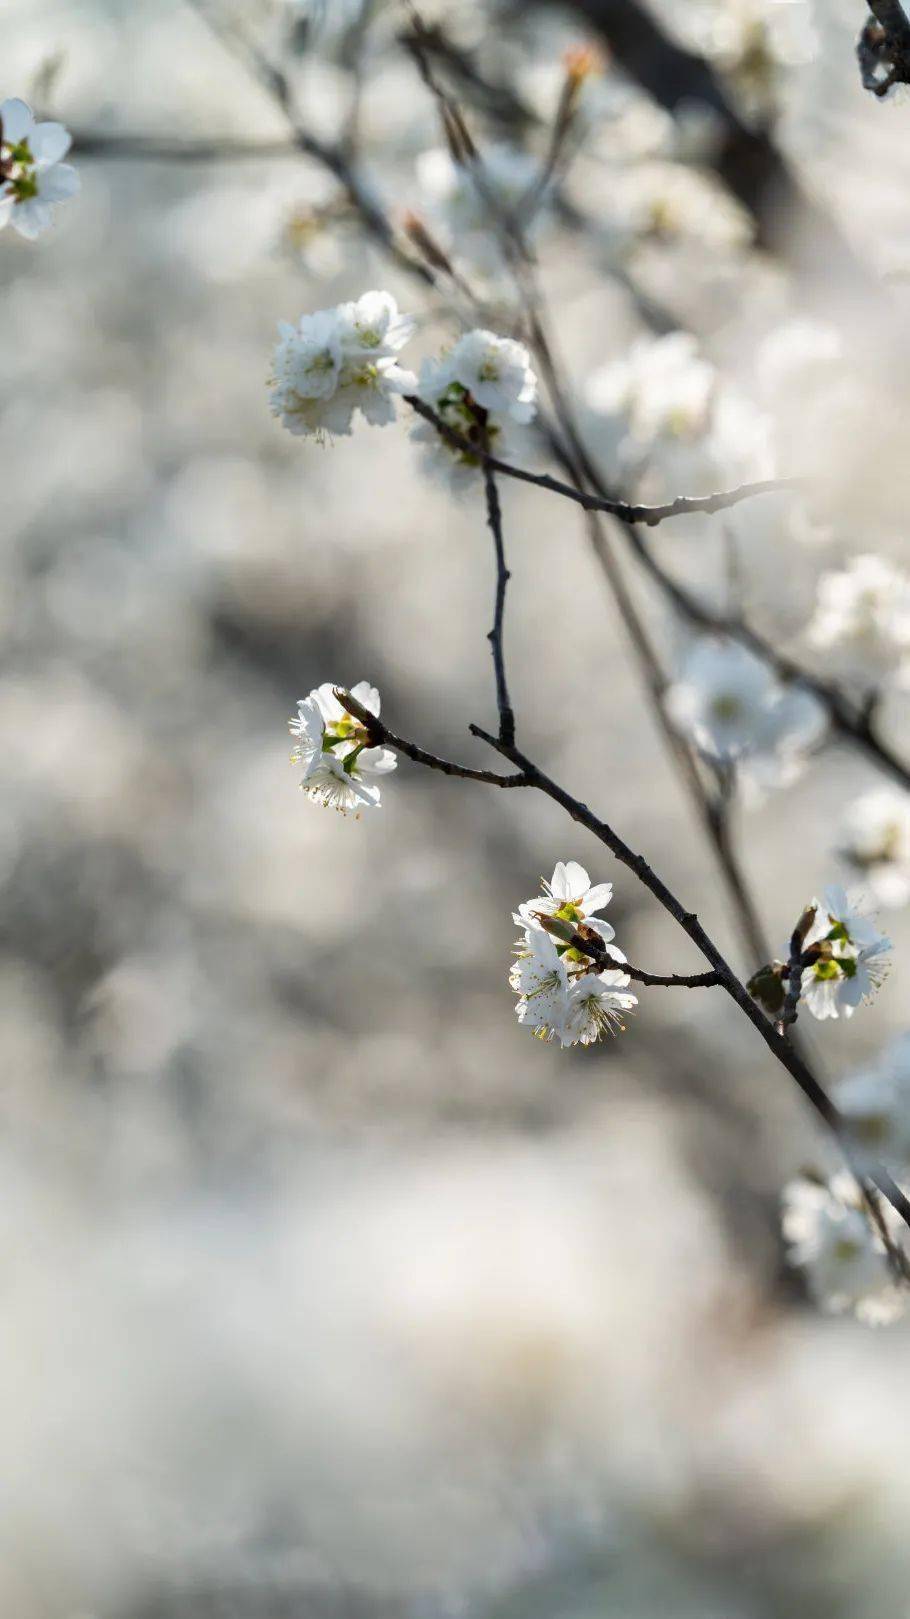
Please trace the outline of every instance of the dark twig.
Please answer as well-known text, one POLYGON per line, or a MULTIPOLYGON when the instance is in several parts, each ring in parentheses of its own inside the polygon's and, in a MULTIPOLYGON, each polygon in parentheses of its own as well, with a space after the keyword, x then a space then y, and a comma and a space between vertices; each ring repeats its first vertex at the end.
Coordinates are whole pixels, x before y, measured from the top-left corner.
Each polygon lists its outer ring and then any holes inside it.
POLYGON ((485 459, 483 468, 488 524, 493 537, 496 563, 496 582, 494 622, 488 637, 491 645, 494 666, 500 738, 511 745, 515 739, 515 719, 509 696, 505 667, 503 641, 506 592, 510 574, 506 565, 501 508, 493 470, 485 459))
POLYGON ((436 429, 442 439, 452 447, 480 461, 492 471, 567 498, 586 510, 616 517, 625 523, 653 526, 673 517, 695 513, 712 514, 728 509, 756 496, 799 490, 805 487, 805 482, 796 478, 753 482, 732 489, 699 496, 681 496, 663 505, 647 505, 589 492, 547 474, 536 473, 504 461, 481 448, 442 420, 433 409, 417 396, 406 395, 406 402, 436 429))
POLYGON ((346 711, 359 721, 367 732, 371 746, 388 746, 403 754, 414 762, 449 776, 476 781, 501 788, 523 787, 529 785, 521 773, 506 775, 460 765, 435 755, 390 731, 378 716, 372 714, 343 688, 335 688, 335 695, 346 711))

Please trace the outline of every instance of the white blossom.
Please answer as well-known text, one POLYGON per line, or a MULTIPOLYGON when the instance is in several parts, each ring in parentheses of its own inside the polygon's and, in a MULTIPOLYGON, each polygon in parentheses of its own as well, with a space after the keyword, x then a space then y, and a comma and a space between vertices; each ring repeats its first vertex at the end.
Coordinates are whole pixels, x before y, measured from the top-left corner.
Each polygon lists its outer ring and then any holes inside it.
MULTIPOLYGON (((606 883, 591 885, 588 873, 578 862, 570 861, 565 863, 560 861, 556 865, 550 882, 542 879, 542 894, 523 902, 513 914, 513 921, 521 927, 540 928, 539 914, 550 916, 575 924, 589 921, 610 902, 612 895, 612 884, 606 883)), ((615 936, 614 931, 607 923, 600 923, 601 928, 608 930, 601 934, 608 943, 615 936)))
POLYGON ((272 411, 292 434, 317 436, 350 434, 354 413, 358 410, 372 425, 386 425, 395 419, 395 397, 417 390, 417 376, 398 365, 395 356, 412 333, 414 322, 399 313, 394 297, 385 292, 368 292, 354 302, 302 316, 296 327, 285 322, 279 324, 280 340, 274 352, 270 399, 272 411))
POLYGON ((536 411, 537 381, 527 348, 516 340, 500 337, 487 329, 474 329, 465 334, 455 345, 448 358, 454 380, 463 386, 482 409, 506 416, 521 425, 532 420, 536 411))
POLYGON ((737 642, 706 638, 696 641, 665 697, 667 713, 676 727, 693 741, 705 756, 725 766, 737 766, 753 790, 788 784, 799 774, 807 750, 822 736, 826 722, 823 708, 808 693, 780 683, 765 663, 737 642))
POLYGON ((887 957, 891 949, 891 940, 879 932, 874 922, 851 901, 842 887, 834 885, 825 891, 823 899, 814 899, 815 917, 803 941, 804 952, 819 946, 816 960, 802 971, 801 997, 810 1013, 819 1020, 850 1018, 859 1005, 871 999, 885 978, 888 968, 887 957))
POLYGON ((604 454, 613 455, 627 476, 647 474, 647 487, 654 497, 706 481, 739 482, 774 475, 771 419, 750 400, 722 382, 716 367, 701 354, 694 335, 680 330, 658 338, 644 337, 633 342, 627 354, 594 371, 587 379, 584 398, 592 413, 592 429, 601 432, 604 454))
MULTIPOLYGON (((469 331, 442 357, 426 359, 421 368, 418 393, 443 422, 479 451, 485 447, 500 457, 508 455, 515 426, 528 424, 536 412, 537 381, 525 345, 484 330, 469 331)), ((469 480, 480 465, 479 457, 446 442, 431 423, 420 422, 410 435, 428 451, 428 468, 441 468, 451 475, 456 486, 469 480)))
POLYGON ((897 1177, 910 1177, 910 1038, 904 1035, 891 1043, 871 1066, 839 1081, 833 1089, 834 1099, 846 1123, 857 1155, 866 1155, 886 1164, 897 1177))
MULTIPOLYGON (((345 710, 336 696, 333 684, 323 684, 298 702, 298 714, 288 722, 290 731, 298 740, 292 752, 292 762, 302 765, 301 789, 313 800, 344 813, 359 813, 364 807, 379 807, 380 789, 378 779, 396 768, 397 760, 393 750, 369 745, 368 735, 361 723, 345 710)), ((365 681, 351 687, 351 695, 370 713, 378 716, 380 709, 379 693, 365 681)))
POLYGON ((655 339, 643 338, 636 340, 625 357, 611 362, 590 376, 585 391, 588 404, 597 413, 623 418, 629 440, 640 447, 651 447, 657 440, 696 439, 706 430, 718 377, 714 366, 699 354, 697 341, 691 334, 679 331, 655 339))
POLYGON ((830 654, 840 674, 868 683, 894 676, 903 684, 910 676, 910 576, 876 554, 864 554, 854 557, 843 570, 826 573, 819 579, 816 609, 807 631, 810 644, 830 654))
POLYGON ((35 239, 52 225, 52 207, 77 193, 81 184, 75 169, 61 161, 69 150, 72 138, 63 125, 55 122, 36 122, 26 102, 13 98, 0 103, 0 228, 10 223, 26 239, 35 239))
POLYGON ((683 163, 657 159, 631 163, 611 174, 608 194, 605 200, 606 218, 598 233, 611 259, 626 257, 630 249, 643 242, 666 244, 687 241, 719 251, 743 248, 749 244, 755 229, 748 213, 713 176, 683 163))
POLYGON ((864 792, 846 807, 840 825, 839 850, 843 858, 853 867, 862 872, 864 882, 879 903, 888 907, 900 907, 910 902, 910 794, 887 785, 864 792))
POLYGON ((496 276, 503 268, 503 256, 496 227, 496 218, 527 236, 532 232, 551 191, 538 158, 506 143, 486 144, 481 157, 470 165, 456 164, 446 148, 434 148, 419 155, 416 174, 425 200, 425 206, 442 241, 459 258, 470 261, 482 274, 496 276))
POLYGON ((630 978, 623 968, 626 958, 612 942, 615 930, 595 914, 604 908, 612 896, 612 884, 591 885, 587 871, 575 861, 557 863, 551 880, 542 882, 543 894, 520 904, 512 919, 522 928, 510 974, 510 984, 519 997, 516 1010, 519 1021, 532 1027, 537 1036, 547 1041, 557 1040, 563 1046, 594 1043, 607 1033, 622 1027, 622 1015, 637 1005, 637 997, 629 991, 630 978), (555 939, 545 928, 540 917, 549 917, 597 933, 617 967, 597 971, 582 950, 555 939))
POLYGON ((812 1297, 824 1310, 840 1313, 852 1310, 859 1319, 870 1324, 887 1324, 904 1312, 906 1294, 895 1285, 881 1237, 871 1226, 851 1176, 839 1173, 829 1183, 821 1183, 804 1176, 788 1184, 783 1196, 783 1230, 791 1263, 803 1270, 812 1297))

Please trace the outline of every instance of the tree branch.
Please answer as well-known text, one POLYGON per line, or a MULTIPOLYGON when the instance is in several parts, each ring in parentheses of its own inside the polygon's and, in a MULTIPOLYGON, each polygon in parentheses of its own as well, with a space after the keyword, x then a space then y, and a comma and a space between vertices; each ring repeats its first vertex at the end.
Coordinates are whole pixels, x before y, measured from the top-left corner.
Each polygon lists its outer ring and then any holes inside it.
POLYGON ((496 562, 496 589, 493 627, 488 636, 491 646, 494 665, 497 704, 499 715, 499 735, 504 742, 513 743, 515 739, 515 718, 509 697, 504 659, 503 638, 506 592, 510 574, 506 565, 501 508, 493 470, 485 459, 483 468, 488 524, 493 537, 496 562))
POLYGON ((449 776, 480 782, 501 788, 523 787, 529 785, 521 773, 507 776, 490 771, 463 766, 435 755, 390 731, 380 718, 369 711, 344 688, 334 688, 334 694, 347 712, 357 719, 367 732, 371 746, 389 746, 416 763, 449 776))
POLYGON ((655 526, 672 517, 696 513, 713 514, 726 510, 756 496, 799 490, 806 487, 805 481, 797 478, 765 480, 744 484, 733 489, 700 496, 680 496, 662 506, 631 503, 615 497, 589 493, 583 489, 547 474, 536 473, 499 459, 443 421, 433 409, 416 395, 405 395, 405 401, 415 412, 432 425, 446 443, 494 472, 567 498, 589 512, 599 512, 616 517, 626 523, 655 526))

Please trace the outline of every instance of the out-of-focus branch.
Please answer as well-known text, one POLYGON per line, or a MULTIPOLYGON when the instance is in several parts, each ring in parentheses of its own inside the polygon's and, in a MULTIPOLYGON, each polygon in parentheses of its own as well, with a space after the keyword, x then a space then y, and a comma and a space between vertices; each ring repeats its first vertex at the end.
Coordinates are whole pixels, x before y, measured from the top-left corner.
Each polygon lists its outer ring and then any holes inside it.
POLYGON ((804 192, 766 127, 751 128, 739 115, 711 63, 665 34, 652 9, 640 0, 569 0, 570 6, 601 34, 618 65, 670 113, 694 104, 709 108, 718 120, 722 134, 713 161, 717 174, 755 218, 758 245, 778 255, 793 270, 818 285, 820 264, 825 266, 826 278, 869 294, 875 281, 823 207, 804 192))
POLYGON ((322 141, 306 127, 297 108, 287 76, 247 35, 236 28, 224 17, 217 4, 211 5, 208 0, 186 0, 188 4, 214 34, 271 96, 286 117, 298 149, 319 163, 335 176, 369 233, 402 268, 428 285, 435 285, 436 277, 432 269, 409 253, 396 233, 388 215, 356 169, 343 145, 322 141))
POLYGON ((231 163, 243 160, 259 160, 275 157, 300 156, 300 143, 293 139, 246 138, 233 136, 185 138, 152 133, 99 131, 77 128, 72 133, 71 154, 82 158, 127 161, 206 163, 231 163))
POLYGON ((806 487, 805 480, 794 478, 763 480, 744 484, 732 489, 696 496, 680 496, 664 504, 648 505, 595 494, 547 474, 540 474, 521 468, 495 457, 442 421, 432 408, 416 396, 408 395, 405 402, 432 425, 448 444, 480 461, 491 470, 504 476, 530 484, 573 501, 587 511, 601 512, 630 524, 641 524, 652 527, 674 517, 695 514, 715 514, 762 495, 794 492, 806 487))

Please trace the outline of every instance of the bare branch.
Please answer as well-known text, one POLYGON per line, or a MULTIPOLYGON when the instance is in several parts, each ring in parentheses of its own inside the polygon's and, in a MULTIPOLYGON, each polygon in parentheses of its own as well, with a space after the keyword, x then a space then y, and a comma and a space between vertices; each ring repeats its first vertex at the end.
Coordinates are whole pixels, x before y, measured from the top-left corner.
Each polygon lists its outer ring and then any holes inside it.
POLYGON ((371 746, 388 746, 403 754, 414 762, 447 775, 480 782, 501 788, 523 787, 529 785, 521 773, 506 776, 490 771, 463 766, 437 756, 390 731, 378 716, 372 714, 344 688, 335 688, 333 692, 346 711, 359 721, 368 734, 371 746))
POLYGON ((506 591, 510 575, 505 558, 501 508, 493 470, 485 460, 483 470, 488 522, 493 537, 496 562, 496 589, 493 627, 489 633, 494 665, 499 723, 499 734, 502 740, 511 743, 515 738, 515 718, 509 697, 504 659, 503 640, 506 591))

